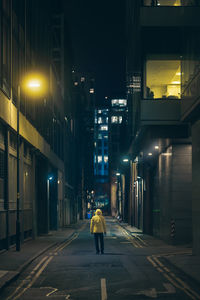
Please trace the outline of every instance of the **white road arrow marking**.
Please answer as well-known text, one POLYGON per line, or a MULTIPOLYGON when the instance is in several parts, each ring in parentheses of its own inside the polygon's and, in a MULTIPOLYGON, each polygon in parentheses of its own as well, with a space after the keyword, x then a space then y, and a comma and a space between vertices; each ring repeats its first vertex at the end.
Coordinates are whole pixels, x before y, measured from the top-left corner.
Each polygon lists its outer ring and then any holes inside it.
POLYGON ((140 292, 135 293, 135 295, 144 295, 148 297, 155 298, 157 298, 158 295, 165 294, 172 294, 176 293, 176 291, 173 285, 167 283, 163 283, 164 288, 165 286, 166 291, 160 292, 158 291, 154 288, 152 288, 148 290, 138 291, 140 292))
POLYGON ((149 290, 145 290, 135 293, 135 295, 144 295, 148 297, 155 298, 157 298, 157 292, 155 288, 153 288, 149 290))
POLYGON ((176 293, 176 290, 172 284, 167 283, 163 283, 163 284, 166 289, 166 291, 164 292, 160 292, 160 294, 172 294, 176 293))

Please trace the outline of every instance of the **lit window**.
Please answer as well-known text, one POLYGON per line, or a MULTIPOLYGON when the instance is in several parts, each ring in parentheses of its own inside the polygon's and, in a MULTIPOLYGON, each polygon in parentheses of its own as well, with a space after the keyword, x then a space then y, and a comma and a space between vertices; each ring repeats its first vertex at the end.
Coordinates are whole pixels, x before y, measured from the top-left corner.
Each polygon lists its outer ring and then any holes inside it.
POLYGON ((108 156, 104 156, 104 162, 107 163, 108 161, 108 156))
POLYGON ((103 131, 107 131, 108 130, 108 126, 106 125, 102 125, 101 127, 100 125, 100 130, 103 131))
POLYGON ((99 117, 98 120, 98 124, 102 124, 102 117, 99 117))
POLYGON ((125 99, 119 99, 119 106, 126 106, 127 104, 127 100, 125 99))
POLYGON ((111 123, 118 123, 118 116, 112 116, 111 119, 111 123))
POLYGON ((180 60, 148 60, 146 63, 146 84, 144 92, 144 97, 147 99, 163 99, 167 98, 176 99, 180 99, 181 95, 181 81, 180 60))
POLYGON ((98 163, 102 162, 102 156, 98 156, 98 163))
POLYGON ((125 107, 127 104, 127 100, 125 99, 112 99, 111 102, 112 106, 114 106, 125 107))
POLYGON ((84 82, 85 81, 85 77, 81 77, 81 82, 84 82))
POLYGON ((119 116, 119 124, 123 123, 122 122, 122 116, 119 116))
POLYGON ((94 94, 94 89, 92 88, 90 88, 90 94, 94 94))
POLYGON ((78 82, 76 80, 74 83, 75 86, 78 86, 78 82))
POLYGON ((102 110, 98 110, 99 115, 101 112, 102 114, 102 110))

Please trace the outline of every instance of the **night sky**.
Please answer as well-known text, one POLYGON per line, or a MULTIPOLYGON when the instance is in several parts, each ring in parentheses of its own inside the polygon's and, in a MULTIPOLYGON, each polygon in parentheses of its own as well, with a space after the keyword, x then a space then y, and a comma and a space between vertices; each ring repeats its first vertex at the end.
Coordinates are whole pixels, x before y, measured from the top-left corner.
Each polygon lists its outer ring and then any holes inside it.
POLYGON ((83 72, 94 72, 96 83, 96 97, 97 95, 96 105, 103 104, 105 96, 113 97, 118 96, 125 96, 125 0, 65 0, 66 8, 66 12, 68 20, 76 69, 83 72))

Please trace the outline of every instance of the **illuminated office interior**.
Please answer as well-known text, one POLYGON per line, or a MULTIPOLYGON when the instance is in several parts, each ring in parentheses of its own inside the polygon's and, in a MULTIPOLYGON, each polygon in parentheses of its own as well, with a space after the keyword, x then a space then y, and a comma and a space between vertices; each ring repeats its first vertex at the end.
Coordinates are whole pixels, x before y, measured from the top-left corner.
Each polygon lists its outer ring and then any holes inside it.
POLYGON ((144 96, 145 99, 181 99, 181 64, 180 60, 147 60, 146 65, 145 71, 144 96))

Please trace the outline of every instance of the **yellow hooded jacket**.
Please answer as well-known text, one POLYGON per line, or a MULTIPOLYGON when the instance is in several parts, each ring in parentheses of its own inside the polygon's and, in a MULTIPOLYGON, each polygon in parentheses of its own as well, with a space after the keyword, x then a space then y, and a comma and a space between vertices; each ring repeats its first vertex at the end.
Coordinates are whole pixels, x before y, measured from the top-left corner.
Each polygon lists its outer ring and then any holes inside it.
POLYGON ((102 215, 102 211, 99 209, 97 209, 95 213, 95 216, 92 217, 90 225, 90 232, 93 233, 106 233, 106 225, 104 217, 102 215))

